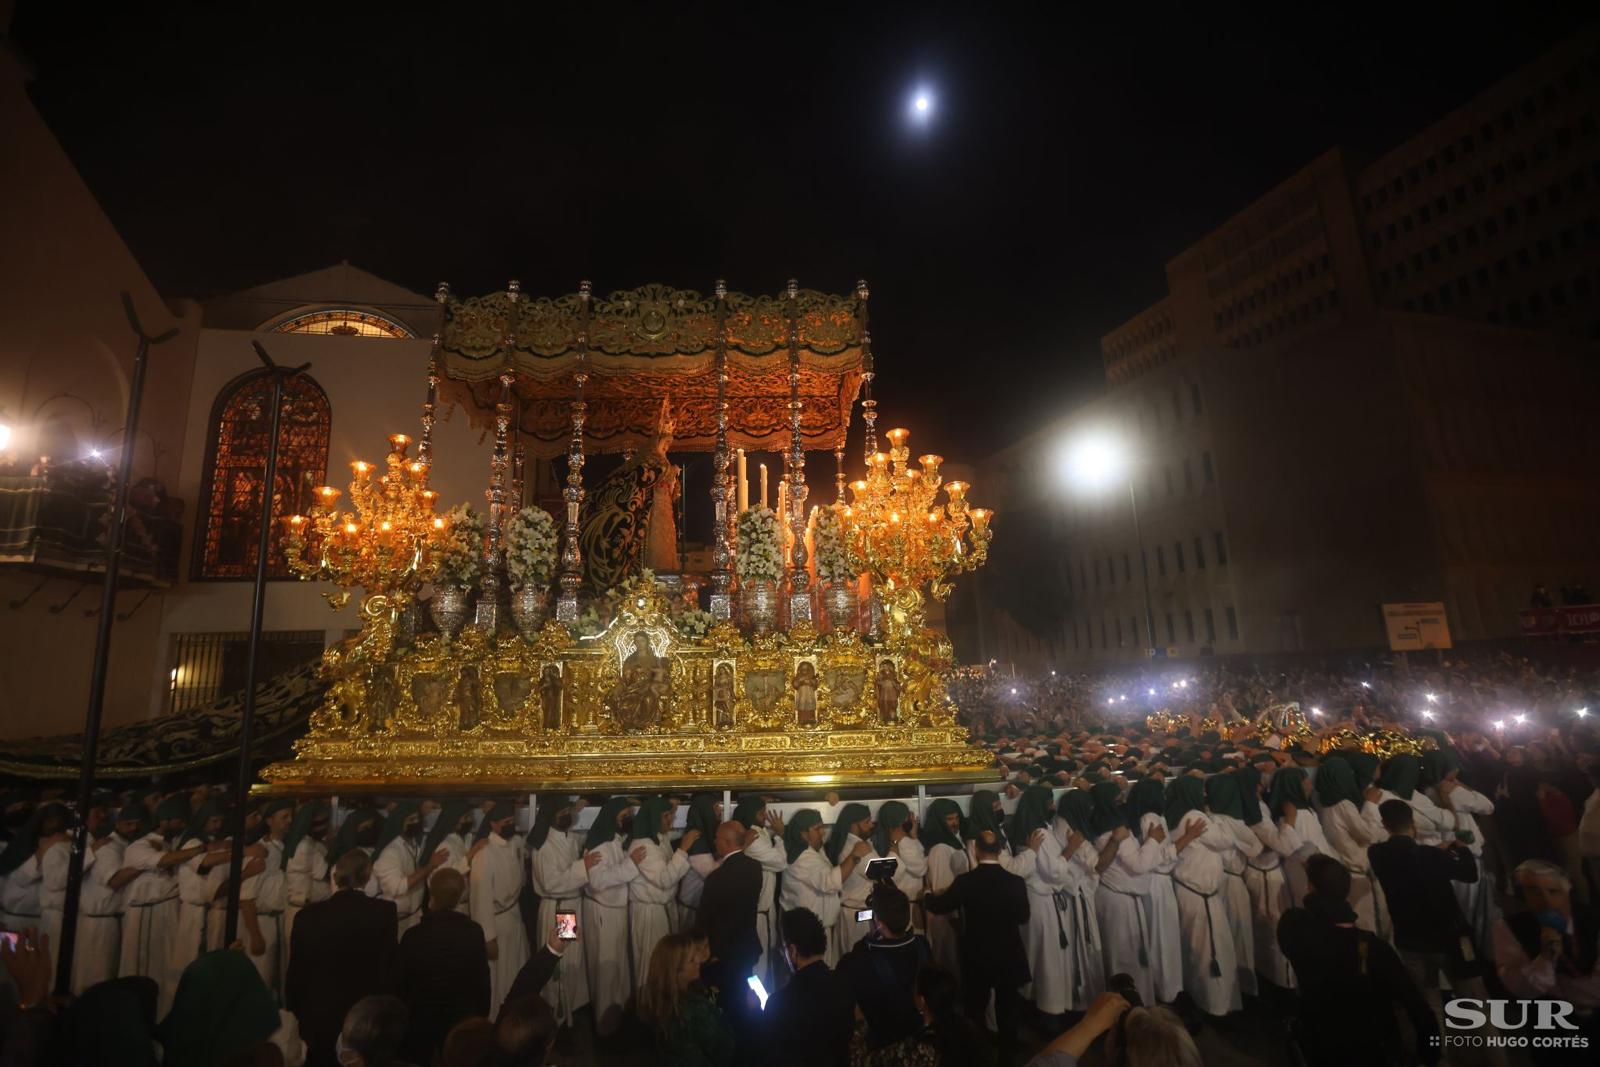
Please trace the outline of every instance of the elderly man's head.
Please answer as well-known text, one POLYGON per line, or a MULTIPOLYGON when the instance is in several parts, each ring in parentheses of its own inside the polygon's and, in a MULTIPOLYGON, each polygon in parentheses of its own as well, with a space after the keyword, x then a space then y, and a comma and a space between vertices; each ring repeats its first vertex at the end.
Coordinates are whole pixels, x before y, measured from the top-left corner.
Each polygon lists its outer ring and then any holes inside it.
POLYGON ((714 843, 716 855, 720 859, 743 848, 745 844, 746 830, 742 823, 730 820, 720 824, 717 829, 714 843))
POLYGON ((1571 917, 1571 879, 1565 870, 1556 864, 1543 860, 1531 859, 1519 864, 1513 873, 1529 911, 1536 913, 1552 910, 1566 917, 1571 917))

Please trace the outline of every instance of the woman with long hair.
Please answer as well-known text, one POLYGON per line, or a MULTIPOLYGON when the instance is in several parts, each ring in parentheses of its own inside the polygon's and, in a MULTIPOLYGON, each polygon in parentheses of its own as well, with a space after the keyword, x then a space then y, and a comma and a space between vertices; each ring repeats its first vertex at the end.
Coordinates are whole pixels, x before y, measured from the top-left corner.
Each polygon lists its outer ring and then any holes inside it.
POLYGON ((703 933, 692 931, 665 935, 658 941, 648 961, 646 978, 639 995, 639 1015, 654 1029, 658 1062, 668 1067, 675 1065, 703 1067, 734 1063, 735 1053, 733 1036, 725 1018, 700 982, 700 969, 709 957, 708 943, 703 933))

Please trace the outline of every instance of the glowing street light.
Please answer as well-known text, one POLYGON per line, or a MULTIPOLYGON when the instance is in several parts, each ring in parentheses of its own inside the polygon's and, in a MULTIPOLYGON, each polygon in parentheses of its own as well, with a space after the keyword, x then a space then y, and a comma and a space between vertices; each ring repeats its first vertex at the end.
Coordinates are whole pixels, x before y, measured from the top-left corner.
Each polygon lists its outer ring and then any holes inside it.
POLYGON ((1525 724, 1527 720, 1527 716, 1520 713, 1514 716, 1514 721, 1517 725, 1521 725, 1525 724))
POLYGON ((1311 713, 1315 716, 1321 717, 1323 713, 1320 707, 1313 706, 1311 709, 1311 713))
POLYGON ((1099 492, 1125 482, 1128 493, 1135 539, 1139 554, 1144 601, 1147 655, 1154 656, 1156 648, 1148 568, 1139 520, 1136 495, 1132 475, 1133 460, 1128 447, 1110 435, 1097 433, 1083 436, 1066 443, 1062 448, 1059 457, 1060 475, 1067 484, 1086 492, 1099 492))
POLYGON ((1505 725, 1503 720, 1495 720, 1492 725, 1495 730, 1499 731, 1503 730, 1505 725))
POLYGON ((1430 692, 1424 695, 1429 703, 1436 703, 1438 698, 1436 694, 1430 692))
POLYGON ((1422 716, 1425 720, 1432 721, 1435 717, 1433 712, 1425 709, 1421 712, 1422 716))
POLYGON ((1370 683, 1366 681, 1362 681, 1360 684, 1362 688, 1366 689, 1370 689, 1371 687, 1370 683))
POLYGON ((1580 707, 1575 710, 1576 717, 1580 718, 1585 718, 1589 714, 1588 707, 1580 707))

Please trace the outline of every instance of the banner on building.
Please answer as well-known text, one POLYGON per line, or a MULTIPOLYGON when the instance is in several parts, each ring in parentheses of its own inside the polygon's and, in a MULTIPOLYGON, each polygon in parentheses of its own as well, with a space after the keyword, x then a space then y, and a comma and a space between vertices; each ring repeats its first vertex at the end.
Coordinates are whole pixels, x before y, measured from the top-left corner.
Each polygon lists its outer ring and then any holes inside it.
POLYGON ((1452 644, 1443 602, 1387 603, 1382 605, 1389 646, 1392 651, 1414 651, 1451 648, 1452 644))
POLYGON ((1581 605, 1525 610, 1519 613, 1523 636, 1556 636, 1570 634, 1600 634, 1600 604, 1581 605))

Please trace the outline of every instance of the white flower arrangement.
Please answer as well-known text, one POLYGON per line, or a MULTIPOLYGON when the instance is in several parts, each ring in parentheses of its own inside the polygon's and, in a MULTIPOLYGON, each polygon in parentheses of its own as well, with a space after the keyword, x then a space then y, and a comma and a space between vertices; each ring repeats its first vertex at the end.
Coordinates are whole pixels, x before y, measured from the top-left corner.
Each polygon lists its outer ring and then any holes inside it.
POLYGON ((508 525, 506 541, 506 566, 511 588, 516 591, 529 586, 539 589, 547 587, 554 572, 558 548, 558 536, 553 518, 544 510, 535 506, 527 506, 517 512, 508 525))
POLYGON ((864 570, 864 565, 857 554, 844 526, 839 505, 824 505, 815 509, 814 536, 816 571, 819 580, 831 583, 853 582, 864 570))
POLYGON ((689 608, 673 618, 674 626, 682 636, 691 641, 701 641, 716 624, 716 619, 707 611, 697 608, 689 608))
POLYGON ((736 572, 741 582, 775 582, 780 579, 783 567, 783 558, 780 542, 777 516, 772 510, 764 507, 752 507, 738 515, 736 527, 736 572))
POLYGON ((446 516, 447 529, 435 553, 436 564, 432 580, 436 584, 470 587, 482 577, 482 556, 485 525, 482 516, 466 504, 455 506, 446 516))

